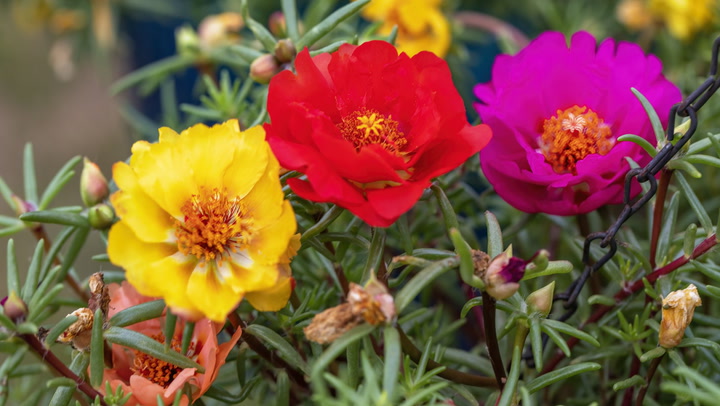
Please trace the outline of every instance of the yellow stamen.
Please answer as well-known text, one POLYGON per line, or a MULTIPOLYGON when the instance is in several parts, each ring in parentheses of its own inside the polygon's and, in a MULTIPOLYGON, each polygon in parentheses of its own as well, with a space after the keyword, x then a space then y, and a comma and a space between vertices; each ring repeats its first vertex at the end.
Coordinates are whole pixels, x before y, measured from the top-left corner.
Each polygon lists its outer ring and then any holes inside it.
POLYGON ((546 120, 543 125, 543 132, 539 140, 540 148, 546 159, 557 173, 571 173, 576 174, 576 163, 588 155, 593 154, 605 155, 611 150, 615 142, 609 126, 593 111, 584 106, 580 107, 576 105, 566 110, 557 110, 556 116, 546 120))

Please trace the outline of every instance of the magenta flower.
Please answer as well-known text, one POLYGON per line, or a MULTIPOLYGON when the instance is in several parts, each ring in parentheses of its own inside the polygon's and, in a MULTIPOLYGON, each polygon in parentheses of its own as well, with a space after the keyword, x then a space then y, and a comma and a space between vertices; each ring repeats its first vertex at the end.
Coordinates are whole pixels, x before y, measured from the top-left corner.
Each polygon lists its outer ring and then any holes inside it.
MULTIPOLYGON (((475 93, 481 102, 475 106, 484 122, 491 127, 495 136, 480 154, 482 170, 500 197, 519 210, 560 215, 572 215, 590 212, 604 205, 622 203, 624 177, 629 168, 626 156, 643 166, 651 157, 635 143, 616 141, 623 134, 636 134, 656 144, 650 121, 631 89, 636 88, 650 101, 665 125, 670 107, 681 100, 680 90, 662 75, 662 64, 654 55, 645 55, 641 48, 634 44, 607 39, 596 48, 596 41, 588 32, 579 32, 573 35, 569 49, 564 35, 558 32, 548 32, 542 34, 515 56, 502 55, 496 59, 492 74, 492 82, 476 86, 475 93)), ((633 195, 641 190, 636 183, 633 195)))

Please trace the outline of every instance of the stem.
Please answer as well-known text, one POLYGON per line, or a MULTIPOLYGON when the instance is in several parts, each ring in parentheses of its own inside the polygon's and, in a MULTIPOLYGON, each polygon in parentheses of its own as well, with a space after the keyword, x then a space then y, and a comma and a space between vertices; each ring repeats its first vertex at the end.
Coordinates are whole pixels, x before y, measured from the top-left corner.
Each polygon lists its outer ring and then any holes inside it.
POLYGON ((499 388, 502 390, 507 377, 500 352, 497 339, 495 318, 496 314, 495 299, 489 295, 486 291, 482 291, 482 297, 483 301, 482 308, 485 336, 490 360, 499 388))
MULTIPOLYGON (((255 337, 249 334, 242 334, 239 340, 248 344, 249 347, 262 358, 274 366, 285 370, 292 381, 303 389, 308 389, 303 373, 296 369, 281 358, 277 357, 274 353, 266 348, 262 342, 255 337)), ((247 327, 247 323, 240 318, 236 313, 232 312, 228 315, 228 319, 234 329, 241 328, 243 329, 247 327)))
MULTIPOLYGON (((655 270, 647 276, 648 283, 654 284, 657 279, 674 271, 706 253, 718 244, 717 235, 713 233, 699 244, 693 251, 689 257, 681 256, 664 267, 655 270)), ((638 280, 630 285, 627 285, 614 295, 615 305, 600 305, 590 317, 578 327, 581 329, 588 324, 595 323, 622 301, 633 294, 644 289, 644 285, 642 280, 638 280)), ((558 350, 553 358, 548 362, 543 370, 543 374, 547 373, 553 370, 565 356, 563 352, 558 350)), ((580 340, 572 336, 567 342, 569 348, 572 349, 580 340)))
MULTIPOLYGON (((625 391, 622 404, 624 406, 632 406, 632 400, 634 392, 634 386, 629 386, 625 391)), ((638 374, 640 369, 641 363, 638 357, 633 354, 633 358, 630 371, 627 377, 632 377, 637 374, 638 374)))
POLYGON ((522 361, 522 353, 528 332, 528 327, 522 323, 518 323, 513 348, 512 362, 511 365, 510 372, 500 398, 497 403, 498 406, 505 406, 510 405, 516 395, 518 382, 520 373, 520 368, 522 361))
MULTIPOLYGON (((66 273, 65 280, 70 287, 83 301, 87 302, 91 296, 82 288, 80 283, 70 273, 66 273)), ((45 254, 47 255, 52 244, 51 240, 45 229, 42 225, 39 225, 31 229, 32 232, 36 239, 45 241, 43 245, 45 254)), ((56 256, 53 260, 53 265, 61 265, 60 261, 56 256)))
POLYGON ((103 399, 103 395, 97 391, 82 378, 69 369, 62 361, 58 359, 56 355, 44 346, 36 336, 29 334, 22 334, 18 336, 26 342, 35 353, 46 363, 62 376, 69 378, 77 383, 77 388, 91 399, 100 398, 100 405, 107 406, 103 399))
POLYGON ((657 246, 662 224, 662 220, 667 192, 673 171, 663 168, 656 195, 651 236, 650 251, 649 261, 653 269, 656 267, 656 258, 657 246))
POLYGON ((636 406, 642 406, 644 398, 655 373, 659 366, 664 355, 654 359, 653 360, 648 369, 646 379, 646 384, 640 388, 636 402, 636 406))
MULTIPOLYGON (((445 370, 439 373, 438 375, 453 382, 460 384, 478 387, 497 387, 498 384, 494 378, 470 374, 446 367, 445 370)), ((403 352, 409 356, 412 361, 418 364, 422 356, 421 351, 415 346, 402 329, 398 325, 397 329, 400 335, 401 345, 403 352)), ((444 366, 428 358, 427 365, 428 370, 444 366)))

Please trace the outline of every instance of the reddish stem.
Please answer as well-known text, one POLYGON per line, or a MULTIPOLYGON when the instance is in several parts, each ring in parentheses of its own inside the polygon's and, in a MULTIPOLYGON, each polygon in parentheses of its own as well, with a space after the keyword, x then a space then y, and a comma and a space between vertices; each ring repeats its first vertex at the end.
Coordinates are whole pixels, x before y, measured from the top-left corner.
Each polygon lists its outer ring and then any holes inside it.
POLYGON ((659 236, 661 231, 664 208, 668 188, 673 172, 672 170, 664 169, 661 173, 661 175, 657 190, 653 215, 653 222, 652 227, 649 259, 652 268, 656 268, 656 255, 659 236))
MULTIPOLYGON (((659 277, 666 275, 676 270, 680 267, 706 253, 717 244, 717 235, 713 233, 699 244, 693 251, 689 257, 681 256, 667 265, 654 271, 646 277, 650 284, 654 284, 659 277)), ((581 329, 591 323, 595 323, 622 301, 631 295, 643 289, 644 285, 642 280, 638 280, 633 283, 626 286, 615 294, 614 299, 616 304, 611 306, 603 305, 598 306, 595 311, 579 328, 581 329)), ((565 357, 563 352, 558 350, 553 358, 548 362, 543 370, 543 374, 547 373, 553 370, 565 357)), ((572 349, 579 341, 576 337, 571 337, 567 342, 568 347, 572 349)))

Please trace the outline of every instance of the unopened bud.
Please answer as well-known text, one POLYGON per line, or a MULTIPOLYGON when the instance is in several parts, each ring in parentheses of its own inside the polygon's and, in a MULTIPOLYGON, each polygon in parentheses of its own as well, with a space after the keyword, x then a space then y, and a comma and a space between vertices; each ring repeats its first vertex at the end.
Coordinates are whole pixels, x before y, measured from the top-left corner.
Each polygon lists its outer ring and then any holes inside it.
POLYGON ((530 263, 527 266, 526 272, 539 272, 544 270, 548 267, 549 261, 549 253, 546 249, 541 249, 530 259, 530 263))
POLYGON ((686 289, 674 291, 667 295, 662 302, 662 320, 659 332, 659 345, 665 348, 672 348, 678 345, 681 341, 684 335, 685 330, 692 320, 694 313, 695 307, 702 305, 701 299, 695 286, 691 283, 686 289))
POLYGON ((194 29, 187 25, 185 25, 178 28, 175 33, 177 54, 184 56, 193 57, 198 56, 200 49, 200 41, 198 36, 194 29))
POLYGON ((287 26, 285 17, 283 11, 275 11, 270 15, 268 25, 270 32, 277 38, 283 38, 287 36, 287 26))
POLYGON ((493 258, 484 274, 480 276, 485 285, 488 294, 498 300, 506 299, 514 294, 520 288, 518 283, 524 275, 527 262, 519 258, 512 257, 506 252, 504 252, 493 258))
POLYGON ((238 41, 239 36, 237 32, 244 27, 244 21, 242 17, 239 13, 231 12, 226 12, 220 14, 207 16, 201 22, 198 27, 198 35, 201 46, 205 49, 211 49, 238 41))
POLYGON ((549 314, 552 308, 555 282, 554 281, 542 288, 533 292, 525 299, 531 312, 537 312, 545 316, 549 314))
MULTIPOLYGON (((15 212, 18 217, 23 214, 30 212, 37 211, 38 209, 36 205, 32 202, 23 200, 23 199, 16 195, 12 195, 11 198, 13 200, 15 212)), ((41 227, 40 223, 28 222, 24 222, 28 228, 33 229, 41 227)))
POLYGON ((5 315, 12 320, 17 323, 24 321, 26 316, 27 316, 28 310, 27 306, 21 298, 13 291, 11 291, 8 297, 4 301, 3 306, 3 310, 5 315))
POLYGON ((277 43, 274 49, 274 55, 277 60, 280 64, 291 63, 295 57, 297 53, 294 43, 289 39, 280 39, 277 43))
POLYGON ((269 83, 273 76, 274 76, 281 71, 281 67, 274 55, 268 54, 264 54, 254 60, 250 67, 250 77, 257 82, 263 84, 269 83))
POLYGON ((78 350, 82 351, 86 351, 90 349, 90 345, 94 318, 94 312, 88 308, 81 308, 74 311, 67 316, 75 316, 79 319, 72 324, 58 337, 57 341, 63 343, 69 343, 78 350))
POLYGON ((87 158, 85 158, 81 175, 80 186, 83 203, 88 207, 94 206, 102 202, 108 197, 109 193, 108 181, 102 173, 98 166, 87 158))
POLYGON ((105 204, 99 204, 92 207, 88 210, 88 220, 90 225, 94 228, 100 230, 106 229, 112 225, 115 218, 115 214, 113 210, 109 205, 105 204))

